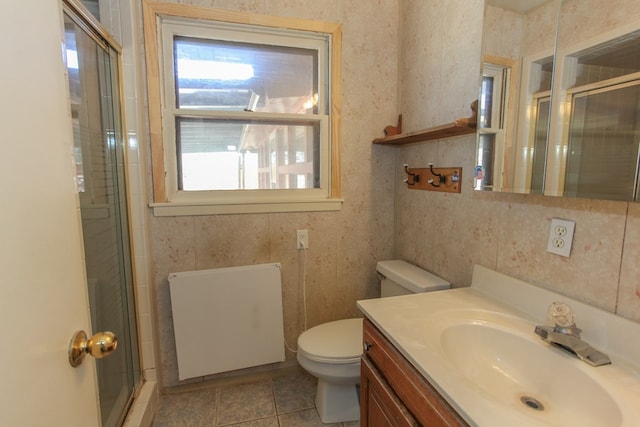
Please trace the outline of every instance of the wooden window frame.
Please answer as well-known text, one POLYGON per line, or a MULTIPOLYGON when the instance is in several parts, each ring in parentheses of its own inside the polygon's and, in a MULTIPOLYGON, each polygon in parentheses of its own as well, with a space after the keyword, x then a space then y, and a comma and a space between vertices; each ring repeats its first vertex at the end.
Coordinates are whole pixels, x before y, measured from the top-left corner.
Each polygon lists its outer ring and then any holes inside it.
POLYGON ((229 11, 196 6, 143 1, 143 10, 146 65, 153 190, 153 201, 150 205, 154 210, 154 216, 165 216, 208 214, 308 211, 327 211, 341 209, 340 188, 341 88, 341 58, 342 32, 339 24, 318 21, 279 17, 229 11), (161 21, 164 17, 193 19, 259 26, 276 29, 288 29, 326 34, 330 37, 329 70, 329 182, 326 198, 292 200, 261 196, 254 201, 223 202, 212 201, 177 202, 169 200, 165 176, 172 171, 166 171, 162 119, 162 93, 163 89, 162 70, 159 54, 159 34, 161 21))

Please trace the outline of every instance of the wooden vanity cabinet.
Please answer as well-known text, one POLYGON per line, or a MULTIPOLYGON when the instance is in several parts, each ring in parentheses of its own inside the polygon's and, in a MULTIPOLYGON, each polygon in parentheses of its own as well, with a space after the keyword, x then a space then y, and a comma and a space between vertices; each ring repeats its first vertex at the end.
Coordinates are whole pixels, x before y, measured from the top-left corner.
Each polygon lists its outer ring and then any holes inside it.
POLYGON ((362 356, 360 401, 361 405, 361 426, 381 427, 392 426, 417 426, 438 427, 469 426, 421 374, 409 363, 368 319, 364 319, 363 342, 364 351, 362 356))

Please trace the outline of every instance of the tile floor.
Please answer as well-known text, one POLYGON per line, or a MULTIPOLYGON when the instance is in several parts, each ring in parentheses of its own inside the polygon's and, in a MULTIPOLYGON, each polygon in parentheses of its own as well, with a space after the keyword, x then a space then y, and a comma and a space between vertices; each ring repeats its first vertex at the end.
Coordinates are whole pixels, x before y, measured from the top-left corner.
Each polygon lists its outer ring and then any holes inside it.
POLYGON ((159 408, 152 427, 216 427, 220 426, 249 427, 311 427, 315 426, 348 427, 359 426, 359 422, 325 424, 321 422, 314 405, 316 385, 316 379, 301 369, 296 369, 274 377, 241 384, 196 387, 198 389, 162 395, 160 399, 159 408))

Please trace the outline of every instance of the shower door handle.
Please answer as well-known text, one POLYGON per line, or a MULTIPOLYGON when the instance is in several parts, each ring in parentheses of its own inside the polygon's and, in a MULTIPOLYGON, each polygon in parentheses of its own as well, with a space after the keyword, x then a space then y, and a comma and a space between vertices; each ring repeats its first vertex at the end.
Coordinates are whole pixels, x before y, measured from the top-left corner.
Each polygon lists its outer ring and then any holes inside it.
POLYGON ((73 368, 81 364, 84 358, 87 353, 98 359, 104 358, 114 352, 117 347, 117 337, 114 333, 107 331, 94 334, 91 338, 87 339, 87 335, 85 331, 79 330, 72 337, 69 347, 69 362, 73 368))

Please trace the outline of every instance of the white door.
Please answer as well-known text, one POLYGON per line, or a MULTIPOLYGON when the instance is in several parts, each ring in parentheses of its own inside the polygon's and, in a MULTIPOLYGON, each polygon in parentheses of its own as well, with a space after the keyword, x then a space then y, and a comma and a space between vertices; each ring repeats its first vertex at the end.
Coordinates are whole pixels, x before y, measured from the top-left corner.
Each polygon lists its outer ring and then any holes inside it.
POLYGON ((88 308, 77 195, 74 182, 73 143, 69 115, 68 86, 65 79, 61 48, 63 39, 61 6, 58 1, 22 0, 3 3, 0 19, 0 186, 0 332, 2 343, 0 358, 0 426, 99 426, 95 360, 88 356, 78 368, 72 368, 68 362, 67 349, 72 334, 79 328, 91 332, 88 308))

